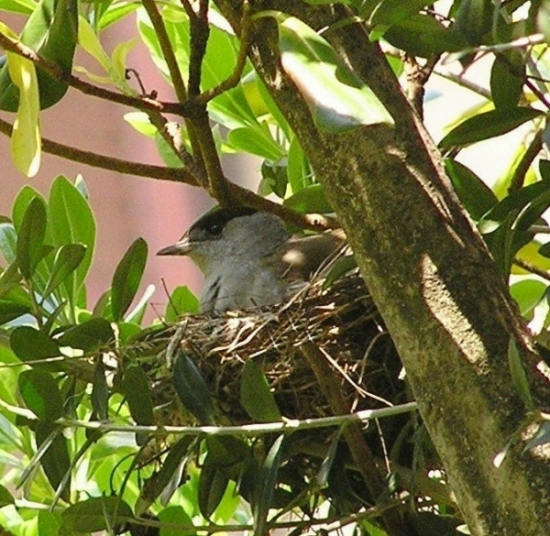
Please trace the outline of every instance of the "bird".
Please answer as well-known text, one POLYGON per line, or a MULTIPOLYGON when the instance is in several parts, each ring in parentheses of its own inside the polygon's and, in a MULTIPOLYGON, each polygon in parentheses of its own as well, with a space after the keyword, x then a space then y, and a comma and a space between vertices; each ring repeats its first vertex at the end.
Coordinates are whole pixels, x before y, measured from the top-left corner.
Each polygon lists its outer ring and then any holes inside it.
POLYGON ((200 217, 187 231, 178 242, 158 251, 156 255, 187 255, 198 267, 205 276, 199 300, 199 313, 207 313, 274 305, 286 299, 294 283, 307 281, 329 257, 342 248, 344 243, 343 232, 334 231, 302 237, 292 237, 281 218, 269 212, 239 206, 217 208, 200 217))

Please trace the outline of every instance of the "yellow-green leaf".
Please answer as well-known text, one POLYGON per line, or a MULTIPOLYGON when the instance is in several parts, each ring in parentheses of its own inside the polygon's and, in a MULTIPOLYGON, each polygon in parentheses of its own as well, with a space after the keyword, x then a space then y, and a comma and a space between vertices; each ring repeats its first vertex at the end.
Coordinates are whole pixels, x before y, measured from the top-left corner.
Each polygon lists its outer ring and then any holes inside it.
POLYGON ((40 108, 38 83, 34 64, 29 60, 12 53, 8 53, 8 62, 9 74, 13 83, 19 90, 20 99, 11 139, 11 153, 16 168, 27 177, 33 177, 38 171, 40 166, 41 146, 39 115, 40 108))

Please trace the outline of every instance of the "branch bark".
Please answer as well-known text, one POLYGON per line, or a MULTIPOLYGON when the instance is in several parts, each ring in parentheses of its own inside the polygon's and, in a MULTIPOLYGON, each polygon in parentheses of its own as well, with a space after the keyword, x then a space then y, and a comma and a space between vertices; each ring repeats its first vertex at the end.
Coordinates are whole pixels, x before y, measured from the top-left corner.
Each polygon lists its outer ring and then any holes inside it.
MULTIPOLYGON (((444 172, 437 149, 402 92, 381 51, 360 24, 330 27, 347 15, 343 7, 312 6, 295 0, 256 1, 255 10, 271 9, 294 14, 314 28, 330 28, 324 35, 346 61, 379 97, 395 120, 395 128, 373 126, 338 135, 316 129, 305 101, 282 68, 278 54, 278 30, 274 21, 258 20, 252 29, 250 59, 297 135, 348 236, 364 278, 398 348, 426 425, 445 466, 446 471, 472 535, 546 535, 550 521, 550 466, 547 452, 522 452, 521 445, 514 446, 499 469, 492 462, 521 425, 527 411, 513 385, 507 362, 507 348, 511 337, 515 340, 527 367, 536 398, 548 397, 548 381, 537 370, 538 356, 533 352, 525 327, 488 252, 484 242, 461 207, 444 172)), ((217 5, 238 33, 242 2, 238 0, 216 0, 217 5)))

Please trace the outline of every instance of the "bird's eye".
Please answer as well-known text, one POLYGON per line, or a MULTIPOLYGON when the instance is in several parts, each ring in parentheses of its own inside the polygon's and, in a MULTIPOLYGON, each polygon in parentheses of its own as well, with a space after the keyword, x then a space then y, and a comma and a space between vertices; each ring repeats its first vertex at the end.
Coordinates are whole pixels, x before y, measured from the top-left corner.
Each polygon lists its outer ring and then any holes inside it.
POLYGON ((211 225, 209 229, 210 234, 215 235, 215 236, 220 235, 223 230, 223 226, 222 225, 218 223, 215 223, 211 225))

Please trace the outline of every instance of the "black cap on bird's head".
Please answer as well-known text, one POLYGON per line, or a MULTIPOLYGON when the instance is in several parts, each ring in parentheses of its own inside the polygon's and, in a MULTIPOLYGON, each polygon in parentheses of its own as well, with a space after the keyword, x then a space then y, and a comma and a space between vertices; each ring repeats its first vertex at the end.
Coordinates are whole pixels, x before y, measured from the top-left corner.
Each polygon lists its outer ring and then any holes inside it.
POLYGON ((221 235, 228 222, 236 218, 256 214, 257 210, 247 207, 239 206, 241 207, 229 207, 215 208, 204 215, 194 223, 177 243, 164 248, 157 252, 157 255, 187 255, 193 251, 193 245, 208 240, 214 240, 221 235))

